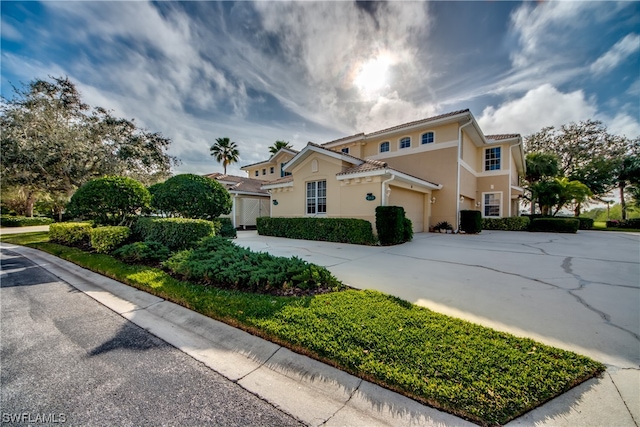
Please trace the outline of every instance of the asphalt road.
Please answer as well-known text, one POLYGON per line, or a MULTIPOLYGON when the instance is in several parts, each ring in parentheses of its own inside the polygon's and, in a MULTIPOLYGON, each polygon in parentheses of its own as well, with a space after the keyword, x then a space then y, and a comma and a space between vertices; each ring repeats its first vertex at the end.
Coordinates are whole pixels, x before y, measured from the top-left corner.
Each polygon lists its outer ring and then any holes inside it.
POLYGON ((0 339, 0 398, 1 423, 9 422, 13 425, 32 425, 45 420, 50 424, 124 426, 159 425, 288 426, 300 425, 297 421, 144 330, 133 324, 14 252, 2 248, 0 287, 1 334, 0 339))

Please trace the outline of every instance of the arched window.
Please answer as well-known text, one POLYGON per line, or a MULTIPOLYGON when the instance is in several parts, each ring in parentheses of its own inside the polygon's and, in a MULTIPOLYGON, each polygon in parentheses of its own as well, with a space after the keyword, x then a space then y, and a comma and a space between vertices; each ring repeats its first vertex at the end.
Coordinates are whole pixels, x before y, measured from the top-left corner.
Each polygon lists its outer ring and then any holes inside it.
POLYGON ((400 149, 409 148, 411 147, 411 141, 410 137, 404 137, 400 139, 399 146, 400 149))
POLYGON ((390 143, 387 141, 380 143, 380 153, 387 152, 390 150, 390 143))
POLYGON ((427 132, 421 135, 421 142, 422 144, 426 144, 433 143, 434 141, 434 132, 427 132))

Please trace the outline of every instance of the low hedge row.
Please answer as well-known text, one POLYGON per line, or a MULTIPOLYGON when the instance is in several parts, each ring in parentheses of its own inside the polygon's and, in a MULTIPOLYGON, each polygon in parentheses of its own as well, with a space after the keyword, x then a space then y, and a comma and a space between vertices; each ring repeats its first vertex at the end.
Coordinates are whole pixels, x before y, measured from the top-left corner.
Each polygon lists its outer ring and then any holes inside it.
POLYGON ((196 248, 182 251, 176 253, 163 263, 164 267, 188 280, 204 284, 253 292, 267 293, 277 289, 289 289, 293 288, 306 289, 325 287, 333 289, 340 288, 344 285, 330 273, 326 268, 309 263, 297 257, 290 258, 273 256, 267 253, 257 253, 238 246, 229 240, 218 236, 213 236, 201 240, 196 248))
POLYGON ((114 251, 112 255, 121 260, 127 263, 142 263, 153 262, 155 263, 164 261, 169 258, 171 252, 166 246, 158 242, 145 241, 147 242, 136 242, 122 246, 114 251))
POLYGON ((69 222, 67 223, 59 223, 51 224, 49 230, 49 235, 50 241, 68 246, 74 246, 90 242, 90 238, 92 227, 91 223, 83 222, 69 222))
POLYGON ((525 216, 518 217, 489 218, 482 218, 482 230, 494 230, 517 231, 523 231, 527 230, 530 224, 530 219, 525 216))
POLYGON ((529 231, 536 232, 546 232, 569 233, 577 233, 580 225, 579 219, 575 218, 536 218, 530 223, 529 231))
POLYGON ((261 217, 257 219, 257 230, 260 235, 310 240, 325 241, 366 245, 371 245, 375 244, 376 240, 373 234, 371 223, 365 220, 349 218, 299 218, 261 217))
MULTIPOLYGON (((622 221, 618 221, 617 226, 617 227, 622 228, 627 228, 640 229, 640 218, 634 218, 630 219, 627 219, 622 221)), ((608 224, 607 227, 609 226, 608 224)))
POLYGON ((0 218, 0 225, 6 227, 22 227, 31 226, 48 225, 54 223, 53 219, 45 217, 30 217, 18 216, 2 215, 0 218))
POLYGON ((215 222, 199 219, 171 218, 158 218, 142 217, 137 220, 133 227, 133 230, 136 240, 147 241, 153 241, 161 243, 173 251, 186 249, 192 247, 201 239, 205 237, 215 235, 216 226, 215 222))
POLYGON ((90 245, 99 253, 109 253, 121 246, 127 241, 131 233, 130 228, 125 226, 104 226, 91 229, 90 232, 90 245))

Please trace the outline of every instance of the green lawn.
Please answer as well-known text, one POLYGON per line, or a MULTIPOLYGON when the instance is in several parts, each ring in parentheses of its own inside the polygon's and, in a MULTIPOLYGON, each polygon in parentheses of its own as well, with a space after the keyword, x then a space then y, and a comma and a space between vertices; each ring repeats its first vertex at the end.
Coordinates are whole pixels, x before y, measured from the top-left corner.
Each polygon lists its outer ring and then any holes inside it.
POLYGON ((611 227, 607 228, 606 226, 606 222, 594 222, 593 229, 594 230, 606 231, 617 232, 640 232, 640 229, 625 228, 611 227))
POLYGON ((589 358, 440 314, 379 292, 351 290, 310 297, 278 297, 225 290, 178 281, 159 269, 136 265, 127 265, 107 255, 92 254, 48 242, 47 233, 31 233, 19 235, 2 236, 2 241, 35 247, 85 267, 275 342, 430 405, 484 425, 503 424, 605 370, 605 366, 589 358))

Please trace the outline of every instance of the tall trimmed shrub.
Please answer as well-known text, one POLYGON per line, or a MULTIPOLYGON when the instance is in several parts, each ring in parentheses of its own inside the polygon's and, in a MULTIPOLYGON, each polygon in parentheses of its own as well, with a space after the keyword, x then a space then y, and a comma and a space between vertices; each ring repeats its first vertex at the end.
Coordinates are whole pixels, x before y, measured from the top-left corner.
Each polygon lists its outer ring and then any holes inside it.
POLYGON ((480 211, 470 210, 460 210, 460 229, 468 234, 476 234, 482 232, 482 219, 480 211))
POLYGON ((139 182, 131 178, 119 176, 110 176, 92 180, 80 187, 72 197, 67 207, 68 213, 77 218, 91 220, 100 225, 122 225, 128 222, 132 222, 134 217, 143 209, 147 208, 151 200, 151 196, 148 190, 139 182))
POLYGON ((109 253, 123 245, 126 242, 130 235, 130 231, 129 227, 123 226, 104 226, 95 228, 90 231, 90 242, 92 247, 99 253, 109 253))
POLYGON ((85 243, 89 243, 92 226, 90 223, 84 222, 70 222, 66 223, 55 223, 50 225, 49 232, 49 238, 51 242, 71 246, 85 243))
POLYGON ((164 183, 156 184, 150 187, 152 195, 151 205, 153 209, 166 215, 180 216, 186 218, 212 220, 220 216, 230 214, 232 205, 231 196, 224 186, 216 180, 193 174, 181 174, 168 179, 164 183))
POLYGON ((395 206, 378 206, 376 209, 376 227, 378 234, 378 238, 381 245, 393 245, 403 243, 411 239, 413 235, 413 231, 408 229, 413 226, 410 221, 405 216, 405 212, 403 207, 395 206))

